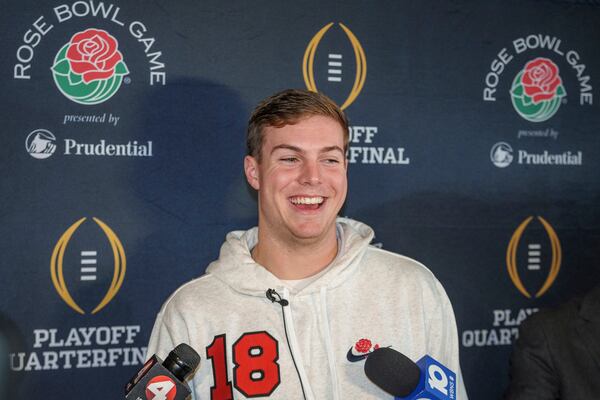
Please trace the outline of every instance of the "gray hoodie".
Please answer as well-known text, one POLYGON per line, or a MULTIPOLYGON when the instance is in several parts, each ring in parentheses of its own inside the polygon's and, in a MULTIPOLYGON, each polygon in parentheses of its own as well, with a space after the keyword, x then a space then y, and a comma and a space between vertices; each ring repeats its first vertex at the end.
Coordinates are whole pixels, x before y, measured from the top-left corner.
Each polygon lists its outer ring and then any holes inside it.
POLYGON ((377 347, 390 346, 415 361, 427 353, 457 374, 457 399, 467 400, 459 365, 457 329, 451 304, 441 284, 425 266, 411 259, 369 245, 374 235, 371 228, 359 222, 338 217, 337 226, 340 250, 334 261, 321 276, 294 294, 284 283, 252 259, 250 252, 257 242, 257 228, 229 233, 221 249, 219 259, 211 263, 203 276, 180 287, 165 303, 157 316, 148 348, 148 355, 156 353, 162 358, 179 343, 184 342, 192 346, 203 358, 191 382, 193 400, 203 400, 259 398, 286 399, 312 399, 389 399, 393 397, 372 384, 364 374, 364 356, 377 347), (267 298, 267 289, 275 289, 275 294, 268 297, 283 298, 290 303, 284 306, 267 298))

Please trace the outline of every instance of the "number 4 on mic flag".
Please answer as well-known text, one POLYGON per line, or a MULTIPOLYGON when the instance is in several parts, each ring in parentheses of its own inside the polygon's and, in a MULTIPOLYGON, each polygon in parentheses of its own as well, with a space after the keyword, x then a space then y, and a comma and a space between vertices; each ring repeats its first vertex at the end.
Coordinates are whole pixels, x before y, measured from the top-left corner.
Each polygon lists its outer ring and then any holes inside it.
POLYGON ((177 389, 175 383, 172 379, 167 376, 160 375, 151 379, 148 383, 145 391, 147 400, 174 400, 177 392, 177 389))
POLYGON ((426 355, 416 363, 421 371, 420 381, 413 393, 405 397, 395 397, 395 400, 456 400, 456 374, 431 357, 426 355))
POLYGON ((138 373, 127 385, 127 392, 125 398, 127 400, 187 400, 190 390, 185 383, 181 382, 177 379, 174 379, 170 371, 161 364, 161 360, 154 354, 146 363, 138 373))

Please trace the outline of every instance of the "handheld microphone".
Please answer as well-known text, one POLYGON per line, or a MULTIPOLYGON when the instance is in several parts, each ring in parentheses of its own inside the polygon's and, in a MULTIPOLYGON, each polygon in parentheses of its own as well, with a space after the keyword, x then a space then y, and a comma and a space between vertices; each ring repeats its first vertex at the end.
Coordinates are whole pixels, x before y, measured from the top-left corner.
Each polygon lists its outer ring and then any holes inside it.
POLYGON ((428 355, 423 356, 416 364, 403 354, 390 348, 381 348, 374 351, 368 356, 364 366, 365 373, 370 380, 382 389, 395 397, 395 400, 456 400, 456 374, 428 355))
POLYGON ((149 359, 133 378, 129 381, 125 387, 125 399, 130 400, 185 400, 191 392, 187 384, 184 382, 186 377, 198 367, 200 361, 200 357, 196 351, 185 343, 181 343, 174 350, 170 352, 164 362, 158 357, 154 355, 149 359))

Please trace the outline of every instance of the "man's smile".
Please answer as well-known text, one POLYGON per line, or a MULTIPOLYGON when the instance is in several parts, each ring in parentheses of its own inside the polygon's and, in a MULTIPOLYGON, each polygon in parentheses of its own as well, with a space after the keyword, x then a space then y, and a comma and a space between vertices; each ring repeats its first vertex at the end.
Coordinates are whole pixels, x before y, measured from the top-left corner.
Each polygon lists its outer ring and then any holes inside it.
POLYGON ((315 210, 320 208, 325 202, 326 198, 321 196, 294 196, 289 198, 290 203, 301 210, 315 210))

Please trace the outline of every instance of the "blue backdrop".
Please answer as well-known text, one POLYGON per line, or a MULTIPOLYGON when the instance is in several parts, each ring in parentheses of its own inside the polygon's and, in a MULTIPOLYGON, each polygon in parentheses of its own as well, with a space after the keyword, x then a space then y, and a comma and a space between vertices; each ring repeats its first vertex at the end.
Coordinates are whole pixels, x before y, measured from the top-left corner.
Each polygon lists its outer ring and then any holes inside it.
POLYGON ((157 310, 174 288, 199 275, 215 257, 226 232, 256 224, 256 199, 242 176, 246 120, 257 101, 281 89, 293 87, 322 91, 344 106, 351 123, 349 195, 342 214, 368 223, 376 230, 376 244, 424 262, 443 283, 455 308, 461 344, 461 364, 471 399, 499 398, 508 380, 508 357, 522 319, 542 307, 555 305, 589 289, 600 280, 600 179, 600 119, 596 87, 600 74, 600 10, 594 2, 560 1, 279 1, 30 1, 3 1, 0 17, 2 145, 0 149, 1 244, 0 348, 10 353, 11 374, 3 384, 13 391, 12 398, 33 398, 44 392, 46 398, 120 398, 125 381, 139 368, 157 310))

